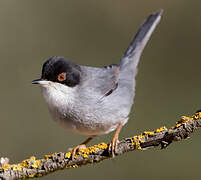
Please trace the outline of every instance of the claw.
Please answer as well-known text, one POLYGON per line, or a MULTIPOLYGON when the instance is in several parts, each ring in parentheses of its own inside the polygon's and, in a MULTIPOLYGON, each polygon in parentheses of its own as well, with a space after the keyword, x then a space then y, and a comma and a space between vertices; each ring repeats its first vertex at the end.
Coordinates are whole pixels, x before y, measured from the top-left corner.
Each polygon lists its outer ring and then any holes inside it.
POLYGON ((76 159, 75 158, 76 153, 79 151, 80 151, 80 149, 86 148, 86 144, 90 142, 95 136, 96 135, 89 137, 89 138, 79 145, 73 148, 70 148, 67 150, 72 152, 72 160, 76 159))
POLYGON ((114 158, 116 153, 117 153, 117 146, 119 142, 118 138, 114 137, 116 138, 113 138, 109 146, 109 150, 111 154, 111 157, 114 158))
POLYGON ((109 152, 111 153, 111 157, 114 158, 116 153, 117 153, 117 147, 119 142, 118 137, 119 139, 119 134, 123 125, 124 124, 120 123, 119 124, 113 137, 111 142, 109 146, 109 152))
POLYGON ((82 149, 87 148, 85 144, 81 144, 73 148, 71 148, 72 156, 72 160, 76 159, 75 158, 76 153, 80 151, 82 149))

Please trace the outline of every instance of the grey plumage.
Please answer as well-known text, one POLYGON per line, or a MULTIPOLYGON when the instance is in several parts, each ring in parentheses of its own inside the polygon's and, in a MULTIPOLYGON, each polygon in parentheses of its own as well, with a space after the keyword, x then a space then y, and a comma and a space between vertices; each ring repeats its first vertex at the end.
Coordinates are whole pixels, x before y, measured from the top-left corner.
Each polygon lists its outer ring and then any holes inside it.
MULTIPOLYGON (((104 68, 100 68, 84 66, 79 66, 79 68, 68 61, 64 61, 62 57, 54 57, 50 59, 50 64, 48 68, 52 70, 51 76, 52 80, 46 79, 47 83, 42 84, 42 91, 48 105, 48 107, 53 118, 63 127, 72 132, 90 136, 93 135, 99 135, 108 133, 116 129, 120 122, 124 125, 127 121, 132 106, 135 93, 135 77, 137 73, 137 67, 142 52, 145 46, 156 26, 160 21, 162 10, 149 16, 139 30, 119 63, 115 65, 108 66, 104 68), (59 60, 66 65, 66 68, 73 72, 68 74, 70 77, 74 72, 75 68, 79 82, 74 81, 73 87, 66 85, 65 82, 57 82, 52 76, 56 75, 54 68, 59 60), (53 63, 51 65, 51 59, 53 63)), ((69 80, 69 84, 72 85, 72 84, 69 80)))

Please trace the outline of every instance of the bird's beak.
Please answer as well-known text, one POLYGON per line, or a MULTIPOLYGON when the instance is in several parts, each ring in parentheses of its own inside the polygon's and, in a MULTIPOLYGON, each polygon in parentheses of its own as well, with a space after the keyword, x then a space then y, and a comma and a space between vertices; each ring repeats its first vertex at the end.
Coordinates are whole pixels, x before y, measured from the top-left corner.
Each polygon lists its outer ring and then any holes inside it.
POLYGON ((42 79, 35 79, 37 80, 33 80, 32 83, 33 84, 46 85, 48 85, 49 81, 42 79))

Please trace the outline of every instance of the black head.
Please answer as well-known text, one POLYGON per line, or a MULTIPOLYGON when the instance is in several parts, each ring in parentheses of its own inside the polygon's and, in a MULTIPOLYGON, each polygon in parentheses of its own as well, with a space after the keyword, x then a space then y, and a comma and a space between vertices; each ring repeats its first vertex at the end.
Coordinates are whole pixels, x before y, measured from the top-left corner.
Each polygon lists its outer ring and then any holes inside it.
POLYGON ((59 83, 64 84, 70 87, 73 87, 80 83, 81 75, 81 70, 80 66, 73 63, 64 59, 63 57, 55 56, 49 59, 43 64, 42 73, 42 79, 54 82, 58 82, 59 83))

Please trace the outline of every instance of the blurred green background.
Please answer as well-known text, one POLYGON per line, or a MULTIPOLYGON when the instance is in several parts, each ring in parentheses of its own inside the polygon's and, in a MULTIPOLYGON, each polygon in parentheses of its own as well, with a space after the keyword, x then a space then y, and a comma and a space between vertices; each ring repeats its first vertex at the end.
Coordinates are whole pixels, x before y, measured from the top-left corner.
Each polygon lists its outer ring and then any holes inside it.
MULTIPOLYGON (((12 163, 20 161, 34 155, 38 158, 53 152, 65 151, 83 141, 86 137, 68 133, 54 122, 49 115, 46 104, 38 87, 32 85, 31 81, 39 77, 41 73, 41 67, 44 61, 50 57, 56 55, 63 56, 79 64, 94 66, 102 66, 118 62, 143 20, 151 13, 163 7, 164 11, 162 20, 145 49, 139 65, 135 103, 129 121, 121 132, 121 138, 131 136, 146 130, 151 130, 164 125, 170 127, 183 115, 190 115, 201 108, 201 85, 200 81, 201 51, 201 1, 174 0, 101 0, 59 0, 55 1, 45 0, 0 0, 0 75, 1 85, 0 100, 1 118, 0 123, 1 141, 0 156, 9 157, 12 163)), ((142 152, 138 151, 125 154, 112 160, 107 160, 98 164, 86 166, 81 168, 61 171, 49 175, 44 178, 49 180, 54 179, 112 179, 119 180, 124 178, 135 179, 162 179, 167 180, 181 178, 185 180, 190 178, 197 179, 201 177, 200 172, 201 130, 197 130, 191 139, 173 144, 165 150, 154 149, 142 152)), ((91 144, 104 141, 109 142, 113 133, 96 138, 91 144)))

